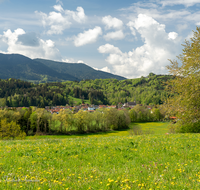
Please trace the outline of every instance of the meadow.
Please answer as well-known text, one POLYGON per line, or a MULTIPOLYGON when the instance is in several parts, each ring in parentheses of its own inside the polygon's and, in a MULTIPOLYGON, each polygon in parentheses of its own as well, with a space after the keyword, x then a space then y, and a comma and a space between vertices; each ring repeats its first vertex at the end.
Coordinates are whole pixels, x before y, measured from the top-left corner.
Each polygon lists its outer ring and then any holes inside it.
POLYGON ((200 189, 200 134, 170 134, 166 133, 168 124, 160 122, 156 123, 144 123, 130 124, 133 126, 140 126, 144 132, 150 129, 154 133, 145 133, 142 135, 134 135, 129 131, 116 131, 105 133, 91 134, 75 136, 39 136, 29 137, 25 140, 0 141, 0 189, 39 189, 43 190, 54 189, 103 189, 149 189, 200 189))

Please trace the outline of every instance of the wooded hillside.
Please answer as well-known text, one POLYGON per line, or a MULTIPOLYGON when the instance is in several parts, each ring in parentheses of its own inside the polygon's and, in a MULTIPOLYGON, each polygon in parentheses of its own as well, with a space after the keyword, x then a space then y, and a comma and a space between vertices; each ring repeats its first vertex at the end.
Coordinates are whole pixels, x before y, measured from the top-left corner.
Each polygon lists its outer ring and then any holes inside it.
POLYGON ((119 81, 116 79, 102 79, 75 81, 60 82, 39 84, 35 84, 28 82, 22 81, 18 79, 12 79, 0 80, 0 106, 18 107, 27 106, 36 106, 40 107, 49 106, 70 104, 71 105, 75 105, 74 101, 69 99, 69 97, 80 98, 84 103, 84 100, 89 100, 91 104, 104 104, 115 105, 119 103, 124 103, 130 101, 136 101, 137 104, 153 105, 162 104, 165 99, 169 96, 170 92, 165 91, 166 82, 172 79, 173 77, 169 75, 155 75, 151 72, 148 76, 135 79, 128 79, 119 81))

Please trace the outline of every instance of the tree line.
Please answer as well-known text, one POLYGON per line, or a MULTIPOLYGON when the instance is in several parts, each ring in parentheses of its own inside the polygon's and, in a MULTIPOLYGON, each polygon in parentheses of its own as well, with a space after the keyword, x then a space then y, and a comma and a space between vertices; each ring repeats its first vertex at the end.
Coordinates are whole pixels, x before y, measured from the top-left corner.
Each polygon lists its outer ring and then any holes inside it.
POLYGON ((128 129, 131 121, 135 122, 140 121, 158 121, 164 118, 163 112, 156 108, 151 113, 148 108, 139 105, 130 110, 123 109, 119 110, 115 108, 110 108, 98 109, 93 112, 89 112, 80 110, 74 114, 74 110, 66 109, 61 109, 58 114, 56 113, 51 114, 50 112, 43 108, 32 107, 19 109, 0 109, 0 136, 2 139, 9 138, 14 138, 18 137, 22 138, 27 135, 56 134, 64 134, 83 133, 103 131, 117 130, 124 129, 128 129))

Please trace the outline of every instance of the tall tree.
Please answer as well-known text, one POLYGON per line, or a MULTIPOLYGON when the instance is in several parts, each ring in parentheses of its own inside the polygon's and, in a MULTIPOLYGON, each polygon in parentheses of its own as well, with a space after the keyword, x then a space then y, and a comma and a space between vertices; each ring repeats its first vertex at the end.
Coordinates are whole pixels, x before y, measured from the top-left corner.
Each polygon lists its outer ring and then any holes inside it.
POLYGON ((179 120, 178 124, 180 131, 185 132, 200 132, 200 100, 199 102, 200 94, 200 27, 196 27, 196 31, 193 31, 193 37, 188 41, 186 40, 183 46, 182 54, 178 56, 179 61, 171 61, 170 59, 171 64, 167 68, 169 69, 170 73, 175 75, 176 77, 170 85, 169 89, 173 91, 175 95, 168 100, 168 104, 169 110, 173 111, 177 116, 181 120, 179 120))

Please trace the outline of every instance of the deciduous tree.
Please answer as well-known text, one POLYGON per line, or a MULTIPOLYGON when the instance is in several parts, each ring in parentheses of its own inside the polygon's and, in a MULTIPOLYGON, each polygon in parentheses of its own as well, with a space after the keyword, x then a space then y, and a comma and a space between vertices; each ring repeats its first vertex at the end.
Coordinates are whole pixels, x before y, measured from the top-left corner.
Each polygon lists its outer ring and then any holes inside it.
POLYGON ((168 107, 170 111, 174 111, 179 119, 178 125, 181 132, 185 131, 190 132, 200 132, 200 74, 200 27, 197 27, 193 33, 193 37, 188 41, 186 40, 183 46, 182 54, 177 57, 180 61, 174 61, 170 60, 171 64, 167 67, 171 73, 177 77, 169 84, 169 89, 172 90, 175 95, 168 100, 168 107))

